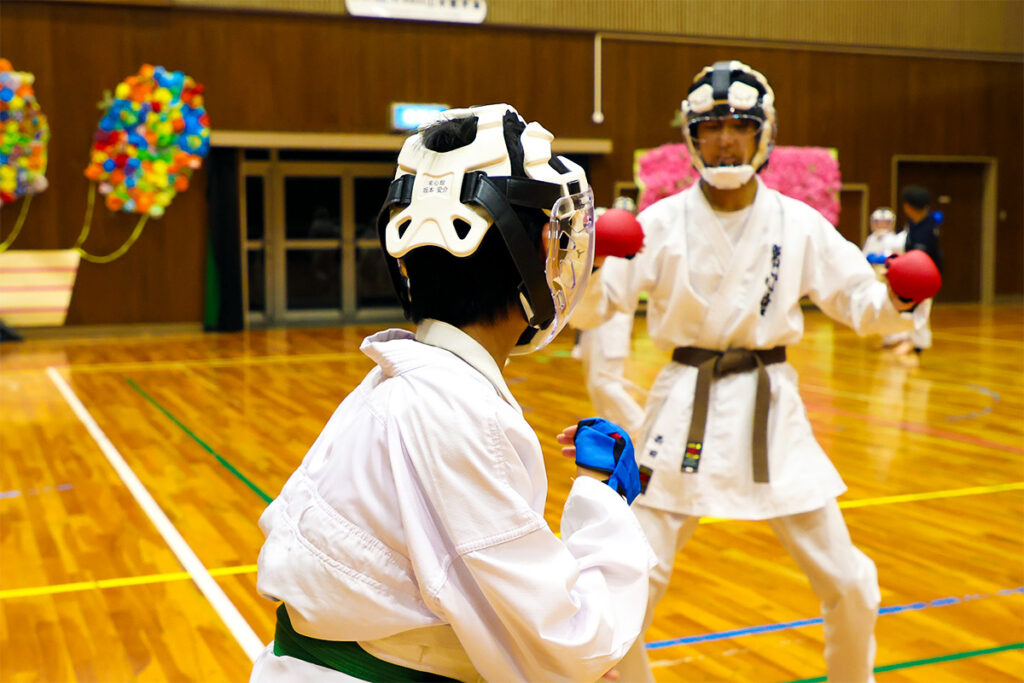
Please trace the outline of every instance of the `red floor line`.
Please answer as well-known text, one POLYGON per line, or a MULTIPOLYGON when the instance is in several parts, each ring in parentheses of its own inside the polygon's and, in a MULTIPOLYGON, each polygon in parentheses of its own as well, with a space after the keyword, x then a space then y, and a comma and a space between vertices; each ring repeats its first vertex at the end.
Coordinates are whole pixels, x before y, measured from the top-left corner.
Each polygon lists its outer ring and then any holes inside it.
POLYGON ((981 438, 941 429, 921 424, 903 421, 891 420, 862 413, 852 412, 805 400, 804 403, 808 410, 857 419, 898 429, 998 450, 1020 454, 1024 454, 1024 448, 996 442, 981 438))

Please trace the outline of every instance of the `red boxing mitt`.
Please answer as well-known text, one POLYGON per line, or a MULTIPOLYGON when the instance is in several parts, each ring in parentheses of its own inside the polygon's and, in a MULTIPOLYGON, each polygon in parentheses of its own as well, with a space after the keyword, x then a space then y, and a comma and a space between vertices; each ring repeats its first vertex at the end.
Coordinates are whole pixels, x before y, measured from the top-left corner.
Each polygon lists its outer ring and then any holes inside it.
POLYGON ((935 296, 941 288, 942 281, 940 272, 934 262, 924 251, 915 249, 900 255, 891 256, 888 260, 887 278, 894 293, 905 301, 919 302, 935 296))
POLYGON ((595 226, 595 256, 610 256, 632 258, 643 246, 644 233, 641 225, 634 215, 628 211, 623 209, 610 208, 603 212, 597 219, 595 226))

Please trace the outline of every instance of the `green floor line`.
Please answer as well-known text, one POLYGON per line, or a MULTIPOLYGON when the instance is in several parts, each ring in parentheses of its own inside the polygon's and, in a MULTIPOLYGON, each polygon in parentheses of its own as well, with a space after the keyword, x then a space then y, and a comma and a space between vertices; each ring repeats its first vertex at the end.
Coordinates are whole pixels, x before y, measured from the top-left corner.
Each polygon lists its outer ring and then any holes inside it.
MULTIPOLYGON (((991 654, 1014 649, 1024 649, 1024 642, 1020 642, 991 648, 956 653, 929 658, 897 663, 875 667, 873 672, 878 673, 944 662, 991 654)), ((786 683, 823 683, 827 680, 827 676, 791 680, 786 683)))
POLYGON ((143 390, 131 379, 125 378, 129 385, 208 452, 215 457, 217 461, 265 501, 268 505, 273 499, 247 478, 235 467, 196 435, 165 408, 143 390))

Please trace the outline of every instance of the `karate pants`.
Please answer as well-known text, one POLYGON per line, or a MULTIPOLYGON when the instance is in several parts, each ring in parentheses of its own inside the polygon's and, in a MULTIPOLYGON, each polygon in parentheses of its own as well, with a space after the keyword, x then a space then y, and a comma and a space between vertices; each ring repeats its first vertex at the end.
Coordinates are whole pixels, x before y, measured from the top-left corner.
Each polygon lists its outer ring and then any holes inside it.
POLYGON ((627 390, 625 385, 627 381, 624 377, 626 359, 593 358, 587 363, 586 376, 586 385, 596 415, 607 419, 623 427, 635 441, 639 437, 639 433, 644 417, 643 409, 627 390))
POLYGON ((906 340, 910 341, 913 347, 917 349, 928 349, 932 347, 932 334, 930 326, 930 314, 932 309, 933 299, 927 299, 918 306, 926 307, 925 315, 925 320, 921 328, 912 330, 912 331, 886 335, 882 337, 883 344, 890 346, 895 345, 906 340))
MULTIPOLYGON (((873 669, 876 645, 873 631, 880 601, 876 568, 871 559, 853 545, 837 502, 833 500, 823 508, 809 512, 766 520, 783 546, 806 574, 814 591, 821 600, 824 621, 825 657, 829 681, 833 683, 861 683, 873 681, 873 669)), ((642 637, 652 621, 654 608, 667 591, 676 555, 695 532, 699 518, 634 505, 633 509, 658 559, 658 566, 651 571, 648 608, 641 636, 617 666, 620 676, 619 683, 649 683, 655 681, 642 637)))
POLYGON ((919 305, 927 307, 927 317, 922 327, 914 330, 909 333, 909 338, 914 347, 918 349, 928 349, 932 347, 932 335, 930 325, 930 316, 933 299, 928 299, 919 305))

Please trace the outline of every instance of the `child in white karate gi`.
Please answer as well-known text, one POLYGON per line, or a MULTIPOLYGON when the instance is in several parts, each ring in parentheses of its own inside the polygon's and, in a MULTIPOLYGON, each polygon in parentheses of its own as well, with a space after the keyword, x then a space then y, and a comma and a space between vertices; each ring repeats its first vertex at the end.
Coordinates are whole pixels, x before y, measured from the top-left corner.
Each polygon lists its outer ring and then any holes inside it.
MULTIPOLYGON (((590 273, 593 251, 593 202, 583 170, 551 152, 552 136, 537 123, 526 124, 508 104, 447 111, 441 120, 406 141, 378 225, 395 288, 417 331, 388 330, 366 338, 361 348, 377 365, 345 399, 260 521, 267 538, 259 557, 258 590, 280 603, 275 640, 256 661, 251 681, 391 681, 396 680, 593 681, 612 668, 639 635, 646 609, 651 550, 622 493, 637 493, 604 483, 610 470, 579 469, 564 508, 559 539, 543 519, 547 482, 540 444, 501 375, 508 356, 541 348, 564 326, 590 273)), ((634 461, 619 458, 623 437, 601 436, 615 451, 615 468, 634 461)), ((571 442, 575 427, 560 435, 562 443, 571 442)))

